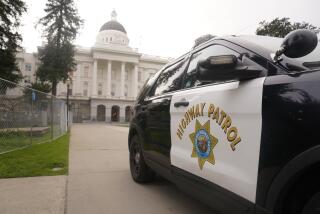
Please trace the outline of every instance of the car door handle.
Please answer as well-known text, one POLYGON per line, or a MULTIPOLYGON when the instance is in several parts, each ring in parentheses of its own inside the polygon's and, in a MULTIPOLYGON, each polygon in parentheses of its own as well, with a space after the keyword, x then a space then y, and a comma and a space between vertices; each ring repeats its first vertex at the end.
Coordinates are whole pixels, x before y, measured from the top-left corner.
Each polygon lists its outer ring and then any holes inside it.
POLYGON ((188 101, 178 101, 180 102, 175 102, 174 105, 174 107, 180 107, 181 106, 186 107, 190 104, 189 103, 188 101))

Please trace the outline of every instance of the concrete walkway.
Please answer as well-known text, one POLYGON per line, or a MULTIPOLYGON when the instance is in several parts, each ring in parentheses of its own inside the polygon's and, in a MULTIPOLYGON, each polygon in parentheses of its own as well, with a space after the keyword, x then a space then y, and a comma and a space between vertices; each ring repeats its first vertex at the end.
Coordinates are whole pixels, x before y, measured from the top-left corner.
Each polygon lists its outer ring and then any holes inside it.
POLYGON ((65 211, 66 178, 67 176, 45 176, 41 177, 16 178, 4 179, 0 179, 0 213, 3 214, 63 214, 65 211))
POLYGON ((69 165, 69 172, 67 188, 67 214, 124 214, 128 213, 133 214, 161 214, 172 213, 176 214, 207 213, 213 213, 206 206, 184 194, 172 184, 162 179, 158 179, 153 183, 146 185, 140 185, 135 183, 131 178, 129 169, 127 140, 128 128, 112 126, 104 124, 76 124, 72 126, 71 137, 69 165))

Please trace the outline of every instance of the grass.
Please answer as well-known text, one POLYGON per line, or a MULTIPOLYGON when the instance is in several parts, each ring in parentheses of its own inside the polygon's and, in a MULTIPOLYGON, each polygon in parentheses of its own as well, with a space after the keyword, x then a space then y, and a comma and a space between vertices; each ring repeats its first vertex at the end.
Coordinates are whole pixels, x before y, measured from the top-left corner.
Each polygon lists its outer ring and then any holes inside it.
POLYGON ((24 177, 43 176, 60 175, 67 174, 68 170, 69 137, 69 134, 66 134, 61 137, 57 139, 52 142, 40 144, 35 144, 31 146, 21 150, 17 150, 12 152, 0 155, 0 178, 24 177), (60 170, 55 171, 51 170, 54 168, 60 168, 60 170))
MULTIPOLYGON (((0 153, 13 150, 27 146, 33 144, 37 144, 43 142, 49 141, 51 138, 51 132, 50 128, 47 132, 41 135, 37 136, 32 136, 32 141, 30 135, 23 132, 15 131, 17 132, 0 132, 0 153)), ((54 126, 53 129, 54 135, 60 135, 60 131, 59 126, 54 126)))
POLYGON ((0 153, 3 152, 12 150, 33 144, 47 141, 51 139, 51 134, 52 133, 48 132, 40 136, 33 136, 31 142, 31 137, 28 135, 24 133, 18 133, 20 132, 16 133, 12 133, 6 134, 1 133, 0 136, 0 153))

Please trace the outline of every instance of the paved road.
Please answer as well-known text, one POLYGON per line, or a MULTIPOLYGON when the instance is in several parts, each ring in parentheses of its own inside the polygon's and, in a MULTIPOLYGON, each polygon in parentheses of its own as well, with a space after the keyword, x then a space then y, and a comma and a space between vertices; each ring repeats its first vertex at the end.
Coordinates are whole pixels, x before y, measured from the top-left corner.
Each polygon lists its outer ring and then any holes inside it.
POLYGON ((171 214, 212 213, 206 206, 184 194, 172 184, 160 178, 153 183, 146 185, 139 185, 132 181, 129 169, 127 143, 128 128, 112 126, 103 124, 82 124, 73 126, 71 132, 70 159, 69 157, 70 165, 67 189, 67 214, 124 214, 128 213, 133 214, 164 214, 169 213, 171 214))

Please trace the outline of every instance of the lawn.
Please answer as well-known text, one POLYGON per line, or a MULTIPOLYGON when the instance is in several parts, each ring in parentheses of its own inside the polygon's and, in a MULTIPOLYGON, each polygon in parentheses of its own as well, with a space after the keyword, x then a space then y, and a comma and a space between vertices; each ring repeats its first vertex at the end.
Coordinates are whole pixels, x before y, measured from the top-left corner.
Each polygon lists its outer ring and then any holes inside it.
POLYGON ((1 133, 0 136, 0 153, 12 150, 26 146, 37 143, 42 142, 49 141, 51 138, 51 134, 52 133, 48 132, 43 135, 39 136, 33 136, 32 141, 30 136, 26 134, 17 132, 19 133, 13 133, 5 134, 1 133))
MULTIPOLYGON (((32 136, 32 140, 29 133, 25 133, 20 131, 2 132, 0 130, 0 153, 6 152, 9 151, 28 146, 32 144, 37 144, 43 142, 50 141, 51 139, 51 130, 49 129, 48 131, 43 134, 37 135, 32 136)), ((57 127, 53 127, 53 131, 55 137, 62 134, 58 125, 57 127)))
POLYGON ((34 144, 24 149, 18 150, 0 155, 0 178, 21 177, 43 176, 67 174, 68 170, 68 162, 69 140, 69 134, 66 134, 61 137, 51 142, 40 144, 34 144))

